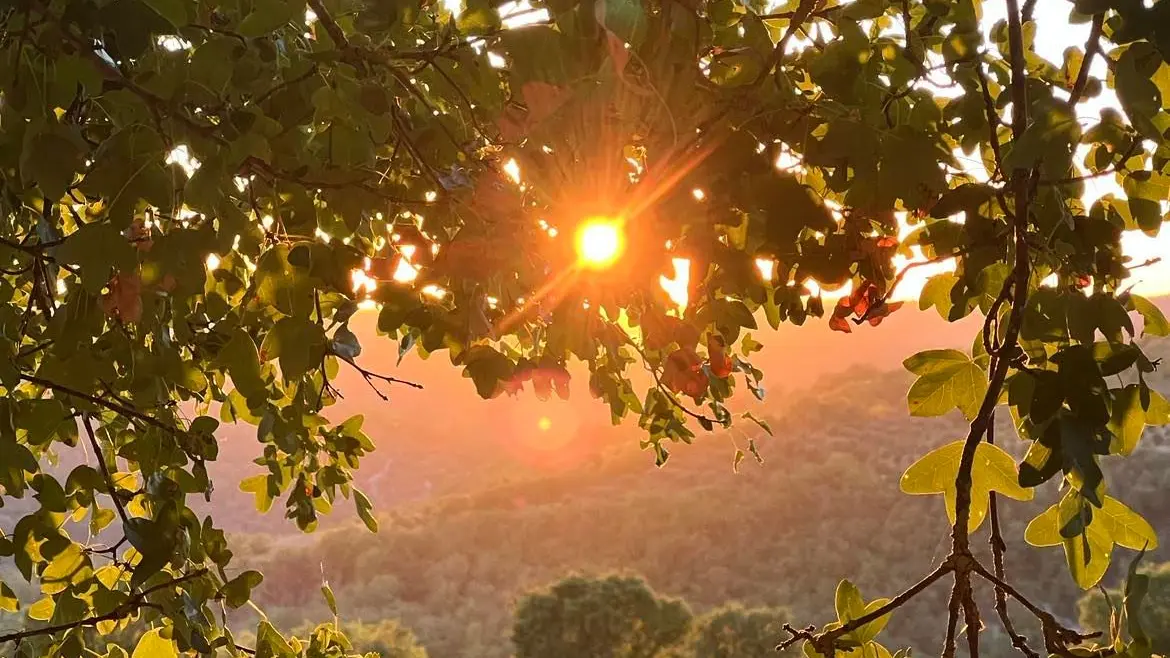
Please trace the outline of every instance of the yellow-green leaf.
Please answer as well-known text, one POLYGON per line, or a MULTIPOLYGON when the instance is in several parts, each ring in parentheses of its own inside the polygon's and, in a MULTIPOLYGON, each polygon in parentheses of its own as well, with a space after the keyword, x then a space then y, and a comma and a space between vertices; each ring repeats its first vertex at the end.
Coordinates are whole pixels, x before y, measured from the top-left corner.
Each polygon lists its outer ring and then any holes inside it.
POLYGON ((46 594, 54 594, 65 590, 69 585, 83 582, 93 574, 89 559, 83 552, 80 545, 71 543, 53 558, 41 574, 40 578, 42 591, 46 594))
POLYGON ((4 582, 0 580, 0 611, 15 612, 19 611, 19 601, 11 588, 4 582))
MULTIPOLYGON (((835 608, 838 618, 838 622, 842 625, 871 613, 888 603, 888 599, 878 599, 866 604, 858 588, 848 580, 841 580, 837 588, 835 598, 835 608)), ((886 614, 865 624, 844 636, 863 645, 873 640, 889 622, 890 614, 886 614)))
POLYGON ((162 637, 159 629, 152 629, 143 635, 133 651, 131 658, 178 658, 178 652, 173 640, 162 637))
POLYGON ((1106 496, 1101 509, 1094 511, 1094 521, 1104 523, 1111 537, 1113 542, 1123 547, 1135 550, 1152 550, 1157 548, 1158 540, 1155 532, 1151 525, 1141 516, 1116 499, 1106 496))
POLYGON ((38 621, 47 621, 52 618, 55 607, 55 601, 50 597, 45 597, 30 606, 27 613, 29 618, 38 621))
POLYGON ((976 415, 986 391, 986 374, 971 358, 959 350, 948 349, 944 350, 930 350, 918 353, 904 361, 904 367, 919 376, 912 386, 907 396, 910 413, 916 416, 940 416, 957 407, 968 420, 976 415))
POLYGON ((1161 309, 1148 299, 1140 296, 1131 294, 1130 299, 1133 309, 1143 317, 1143 335, 1164 336, 1170 336, 1170 323, 1161 309))
POLYGON ((266 513, 270 508, 273 500, 268 488, 268 476, 263 474, 248 477, 241 481, 239 487, 241 491, 254 494, 256 510, 262 513, 266 513))
POLYGON ((1142 407, 1139 385, 1130 385, 1114 391, 1111 415, 1107 428, 1117 440, 1117 450, 1123 455, 1129 455, 1136 447, 1145 429, 1147 412, 1142 407))
POLYGON ((1086 590, 1094 586, 1101 580, 1109 566, 1114 543, 1133 550, 1153 549, 1157 547, 1157 538, 1153 529, 1146 520, 1116 499, 1106 496, 1100 509, 1093 508, 1091 521, 1083 531, 1071 537, 1062 536, 1061 529, 1078 515, 1079 505, 1069 505, 1076 501, 1077 494, 1071 492, 1057 505, 1052 506, 1031 521, 1025 530, 1025 540, 1032 545, 1043 547, 1059 545, 1063 547, 1070 572, 1077 584, 1086 590))
MULTIPOLYGON (((1017 468, 1011 456, 1000 448, 992 444, 978 443, 972 468, 972 484, 969 528, 972 532, 979 527, 987 514, 990 490, 1017 500, 1031 500, 1034 490, 1021 487, 1018 482, 1017 468)), ((900 488, 905 493, 914 495, 943 494, 949 520, 953 524, 956 518, 956 492, 955 479, 958 471, 963 449, 964 441, 957 441, 934 450, 921 458, 907 469, 900 480, 900 488)))
POLYGON ((124 570, 112 565, 106 565, 96 570, 95 575, 96 579, 104 586, 108 589, 113 590, 121 578, 124 570))
POLYGON ((1089 589, 1098 583, 1104 575, 1110 564, 1113 543, 1102 523, 1098 522, 1090 523, 1083 533, 1071 538, 1062 537, 1060 529, 1066 524, 1059 505, 1053 505, 1030 522, 1025 531, 1025 540, 1030 544, 1041 547, 1054 546, 1063 546, 1069 571, 1077 584, 1084 589, 1089 589))

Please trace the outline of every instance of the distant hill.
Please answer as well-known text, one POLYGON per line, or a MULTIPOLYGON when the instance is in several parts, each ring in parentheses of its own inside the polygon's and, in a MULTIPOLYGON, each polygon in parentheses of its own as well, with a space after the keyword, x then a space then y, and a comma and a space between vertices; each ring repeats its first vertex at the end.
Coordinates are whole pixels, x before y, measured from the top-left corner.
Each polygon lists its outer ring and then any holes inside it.
MULTIPOLYGON (((261 597, 273 619, 287 626, 324 613, 316 573, 330 581, 345 615, 368 620, 396 616, 416 630, 435 658, 505 658, 512 603, 521 592, 575 570, 637 572, 663 593, 683 597, 701 611, 729 600, 792 607, 800 624, 831 620, 832 592, 840 576, 854 580, 868 597, 892 595, 916 579, 945 552, 948 531, 940 497, 909 497, 897 492, 897 480, 905 467, 930 448, 960 437, 966 427, 958 416, 932 420, 909 419, 903 397, 910 380, 906 373, 856 366, 804 392, 775 396, 767 407, 777 437, 759 441, 765 465, 746 459, 737 475, 732 470, 733 436, 711 435, 676 450, 666 468, 654 469, 632 440, 612 444, 603 455, 556 474, 519 476, 513 482, 399 507, 387 513, 377 536, 354 526, 321 533, 312 544, 293 545, 256 538, 242 554, 267 574, 261 597)), ((1072 621, 1077 592, 1057 549, 1032 549, 1021 542, 1024 524, 1054 499, 1055 489, 1046 487, 1037 501, 1004 505, 1005 529, 1011 543, 1009 569, 1023 589, 1072 621)), ((1164 431, 1150 431, 1136 458, 1109 464, 1112 491, 1165 531, 1170 528, 1170 510, 1165 506, 1170 440, 1164 431)), ((930 653, 937 649, 942 621, 936 614, 946 593, 940 588, 901 612, 890 626, 891 643, 930 653)), ((999 638, 987 598, 988 650, 997 656, 1011 651, 999 638)), ((1000 442, 1016 453, 1023 448, 1002 417, 998 427, 1000 442)), ((1161 373, 1155 385, 1170 390, 1170 379, 1161 373)), ((446 455, 457 462, 475 456, 464 453, 446 455)), ((1115 572, 1128 557, 1117 553, 1115 572)), ((1160 549, 1153 559, 1165 559, 1170 553, 1160 549)), ((975 541, 984 544, 986 526, 975 541)), ((461 439, 475 444, 474 433, 461 439)))

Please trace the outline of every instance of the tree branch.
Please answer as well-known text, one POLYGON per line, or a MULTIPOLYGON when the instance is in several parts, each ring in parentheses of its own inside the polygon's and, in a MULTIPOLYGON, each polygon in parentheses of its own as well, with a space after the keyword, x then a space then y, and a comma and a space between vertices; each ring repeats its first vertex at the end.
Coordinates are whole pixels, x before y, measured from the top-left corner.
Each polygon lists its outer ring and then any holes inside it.
POLYGON ((953 585, 950 597, 948 601, 948 616, 947 629, 942 652, 942 658, 954 658, 956 651, 956 642, 958 622, 961 603, 958 578, 956 578, 953 585))
POLYGON ((1089 73, 1093 59, 1100 50, 1100 39, 1103 32, 1104 12, 1093 15, 1090 34, 1086 43, 1085 52, 1076 80, 1070 94, 1069 104, 1074 107, 1081 101, 1089 79, 1089 73))
POLYGON ((82 419, 83 425, 86 431, 89 441, 95 452, 95 456, 106 483, 110 497, 121 520, 126 527, 130 527, 130 520, 121 501, 118 497, 112 475, 105 461, 103 452, 96 438, 89 415, 82 413, 82 419))
POLYGON ((208 573, 208 569, 200 569, 190 573, 149 588, 135 595, 105 614, 87 618, 74 622, 27 630, 0 636, 0 644, 11 642, 18 642, 26 638, 43 635, 48 635, 83 627, 93 626, 105 621, 116 621, 150 604, 146 600, 148 596, 158 591, 176 586, 183 583, 203 576, 208 573))
MULTIPOLYGON (((989 511, 991 530, 989 542, 992 553, 994 574, 1000 581, 1005 580, 1005 555, 1007 547, 1003 537, 999 517, 997 495, 991 491, 989 502, 989 511)), ((1013 646, 1028 658, 1039 658, 1038 654, 1028 646, 1026 638, 1017 632, 1010 616, 1007 601, 1006 593, 1002 587, 995 585, 995 609, 1005 630, 1009 637, 1013 646)), ((987 431, 986 439, 989 444, 994 444, 994 413, 987 431)))
POLYGON ((996 171, 991 173, 990 179, 994 179, 998 175, 1003 175, 1002 156, 999 140, 999 127, 1001 123, 998 112, 995 107, 995 100, 991 97, 987 75, 983 69, 983 64, 981 60, 977 60, 975 64, 975 70, 980 83, 982 97, 984 104, 984 109, 989 131, 989 143, 993 153, 996 165, 996 171))
POLYGON ((1131 144, 1118 160, 1113 163, 1108 167, 1097 172, 1064 178, 1060 179, 1048 180, 1041 179, 1038 184, 1048 186, 1056 186, 1077 183, 1113 174, 1118 172, 1120 167, 1124 166, 1125 162, 1136 153, 1140 146, 1141 140, 1132 137, 1131 144))
MULTIPOLYGON (((956 480, 956 519, 952 529, 952 555, 969 556, 969 527, 972 479, 971 474, 977 447, 990 423, 993 412, 998 403, 1011 361, 1011 352, 1016 349, 1027 301, 1031 270, 1027 237, 1030 196, 1029 171, 1018 167, 1012 174, 1012 187, 1015 207, 1013 229, 1015 240, 1015 255, 1011 278, 1013 291, 1011 308, 1008 322, 1000 349, 1001 357, 995 360, 989 378, 988 389, 976 417, 972 422, 965 440, 956 480)), ((1017 0, 1007 0, 1009 48, 1011 54, 1013 111, 1012 131, 1015 139, 1020 139, 1027 126, 1027 96, 1023 49, 1023 36, 1017 0)), ((995 315, 987 318, 990 323, 995 315)))
POLYGON ((413 382, 373 372, 358 365, 353 359, 335 354, 344 362, 353 367, 364 378, 366 382, 383 401, 388 401, 389 397, 380 390, 374 383, 375 380, 379 380, 389 384, 402 384, 417 389, 423 389, 423 385, 413 382))
POLYGON ((321 0, 308 0, 308 4, 332 41, 336 44, 339 50, 348 50, 350 46, 349 41, 340 27, 321 0))
POLYGON ((140 421, 172 434, 182 434, 183 430, 141 412, 129 406, 103 399, 36 376, 20 373, 20 379, 54 391, 84 400, 129 418, 140 421))

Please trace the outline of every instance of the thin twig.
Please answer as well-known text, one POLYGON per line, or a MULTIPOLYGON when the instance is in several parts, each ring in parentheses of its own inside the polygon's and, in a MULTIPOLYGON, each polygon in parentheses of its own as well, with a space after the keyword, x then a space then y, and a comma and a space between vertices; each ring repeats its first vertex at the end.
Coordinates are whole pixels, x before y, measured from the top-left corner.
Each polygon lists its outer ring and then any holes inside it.
POLYGON ((18 376, 23 380, 51 390, 84 400, 129 418, 141 421, 172 434, 183 434, 182 430, 141 412, 131 407, 94 396, 60 384, 32 375, 22 373, 18 376))
POLYGON ((871 315, 884 307, 894 293, 897 287, 904 279, 908 272, 918 267, 944 262, 965 255, 973 249, 968 246, 943 255, 939 255, 923 261, 917 261, 909 263, 901 270, 897 274, 884 295, 875 303, 870 305, 861 316, 853 320, 858 325, 864 323, 871 315))
MULTIPOLYGON (((988 389, 976 417, 971 423, 963 448, 956 480, 956 519, 952 529, 952 554, 969 556, 969 525, 971 501, 972 471, 977 447, 990 423, 993 412, 998 403, 1011 362, 1009 358, 1001 358, 996 360, 989 376, 988 389)), ((1008 322, 1000 349, 1001 353, 1009 353, 1016 348, 1027 301, 1031 269, 1027 237, 1030 196, 1029 173, 1027 169, 1018 168, 1011 174, 1015 211, 1013 226, 1015 237, 1015 256, 1011 275, 1014 293, 1008 322)), ((1027 97, 1023 50, 1023 37, 1017 0, 1007 0, 1008 16, 1009 49, 1011 54, 1013 110, 1012 130, 1015 139, 1020 139, 1027 126, 1027 97)))
POLYGON ((1134 138, 1127 149, 1118 160, 1112 163, 1109 167, 1093 173, 1051 180, 1040 179, 1039 184, 1046 186, 1055 186, 1071 184, 1085 181, 1117 173, 1119 173, 1119 168, 1123 166, 1127 160, 1135 154, 1140 146, 1141 140, 1134 138))
POLYGON ((0 636, 0 644, 11 642, 18 642, 26 638, 43 635, 48 635, 77 628, 93 626, 105 621, 114 621, 122 619, 140 608, 150 605, 146 600, 148 596, 158 591, 176 586, 183 583, 203 576, 208 573, 208 569, 200 569, 185 575, 154 586, 134 595, 107 613, 73 622, 22 631, 0 636))
POLYGON ((105 461, 103 450, 98 442, 88 414, 82 414, 82 421, 90 443, 93 449, 101 471, 106 482, 107 488, 116 510, 125 527, 130 527, 130 520, 121 500, 118 498, 117 489, 114 483, 113 477, 108 466, 105 461))
POLYGON ((961 600, 958 578, 954 582, 948 604, 948 616, 947 629, 942 652, 942 658, 954 658, 956 651, 956 640, 961 600))
POLYGON ((1093 15, 1091 30, 1086 44, 1085 53, 1081 63, 1077 78, 1070 93, 1069 104, 1074 107, 1079 103, 1082 98, 1088 82, 1091 65, 1094 58, 1100 50, 1100 39, 1103 32, 1104 12, 1093 15))
POLYGON ((344 362, 353 367, 363 377, 366 382, 383 401, 388 401, 390 398, 374 385, 374 381, 379 380, 389 384, 402 384, 417 389, 423 389, 423 385, 413 382, 373 372, 358 365, 353 359, 340 355, 336 355, 344 362))
POLYGON ((703 424, 714 424, 720 422, 702 414, 695 412, 678 400, 672 391, 663 383, 656 367, 651 366, 648 356, 643 348, 633 340, 623 328, 618 327, 625 336, 627 341, 639 354, 647 371, 652 375, 656 387, 671 403, 675 407, 682 411, 687 415, 703 424))
MULTIPOLYGON (((991 491, 989 498, 989 512, 991 531, 989 542, 992 553, 994 573, 999 580, 1005 580, 1005 555, 1007 548, 1006 542, 1003 538, 998 509, 997 495, 991 491)), ((1028 646, 1026 638, 1017 632, 1010 616, 1005 590, 996 584, 994 588, 995 598, 995 610, 1014 647, 1028 658, 1039 658, 1038 654, 1028 646)), ((986 439, 989 444, 994 444, 994 423, 995 419, 993 414, 987 430, 986 439)))
POLYGON ((989 143, 993 153, 996 165, 996 171, 992 172, 991 179, 995 179, 997 175, 1003 175, 1002 157, 999 139, 1000 118, 990 91, 988 79, 983 67, 982 61, 976 61, 975 69, 980 85, 986 120, 988 124, 989 143))

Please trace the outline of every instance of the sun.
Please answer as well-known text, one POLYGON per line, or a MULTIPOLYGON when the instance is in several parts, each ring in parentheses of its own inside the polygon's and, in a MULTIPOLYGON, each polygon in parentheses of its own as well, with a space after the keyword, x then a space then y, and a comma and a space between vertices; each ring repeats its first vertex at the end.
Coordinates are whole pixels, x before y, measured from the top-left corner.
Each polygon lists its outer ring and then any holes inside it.
POLYGON ((579 262, 585 267, 593 269, 603 269, 612 265, 621 254, 624 248, 624 235, 619 221, 613 218, 601 217, 587 219, 578 229, 576 237, 576 246, 579 262))

